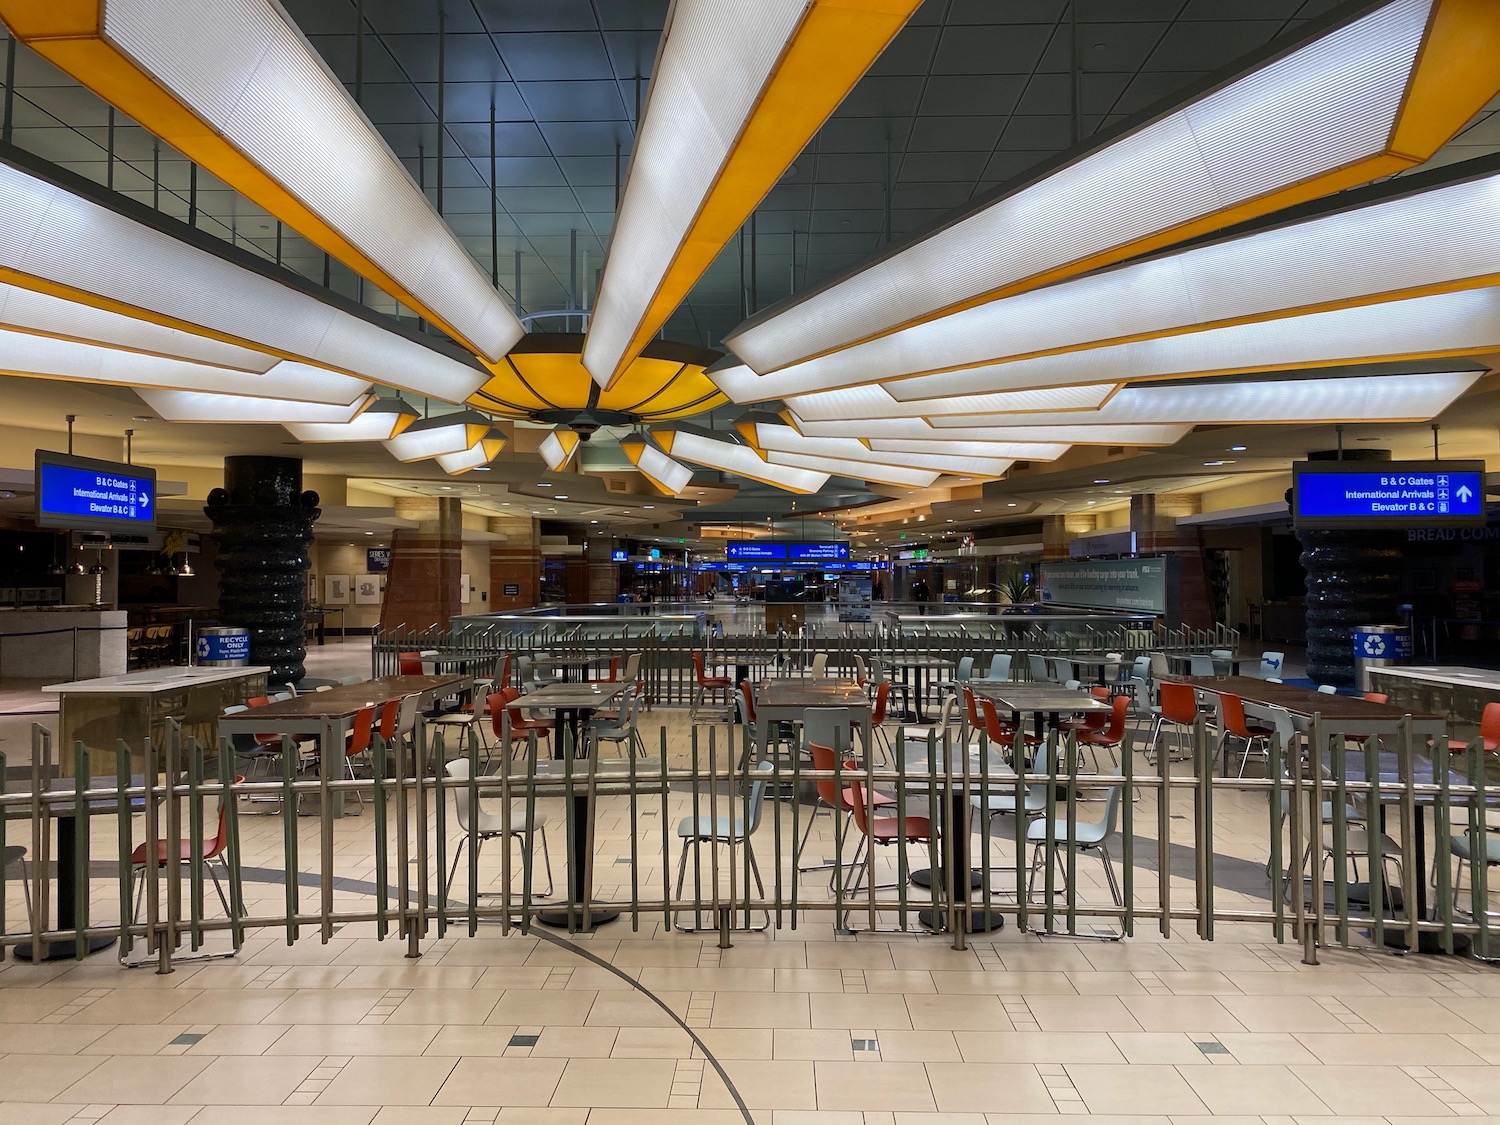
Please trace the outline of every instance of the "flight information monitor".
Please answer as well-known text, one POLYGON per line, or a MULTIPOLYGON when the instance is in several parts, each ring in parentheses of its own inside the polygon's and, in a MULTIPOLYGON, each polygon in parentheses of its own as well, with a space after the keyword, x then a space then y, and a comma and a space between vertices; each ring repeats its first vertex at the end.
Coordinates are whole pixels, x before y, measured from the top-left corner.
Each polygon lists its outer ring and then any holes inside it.
POLYGON ((1294 464, 1293 516, 1296 527, 1316 529, 1485 525, 1487 521, 1483 461, 1384 462, 1357 461, 1301 462, 1294 464))
POLYGON ((36 518, 38 526, 82 530, 145 532, 154 531, 157 493, 156 473, 153 469, 41 450, 37 450, 35 457, 36 518))

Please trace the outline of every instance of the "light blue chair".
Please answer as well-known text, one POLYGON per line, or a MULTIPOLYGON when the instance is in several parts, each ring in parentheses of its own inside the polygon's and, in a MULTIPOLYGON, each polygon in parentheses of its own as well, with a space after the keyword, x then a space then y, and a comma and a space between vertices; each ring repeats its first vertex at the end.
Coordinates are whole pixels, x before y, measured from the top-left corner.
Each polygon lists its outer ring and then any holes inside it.
POLYGON ((638 732, 638 722, 641 697, 632 688, 627 694, 616 719, 594 719, 588 725, 588 734, 594 741, 596 747, 603 742, 614 743, 618 754, 625 756, 632 752, 642 757, 646 756, 646 747, 638 732), (627 748, 621 753, 621 747, 627 748))
POLYGON ((1189 656, 1190 666, 1190 675, 1194 677, 1212 677, 1218 674, 1214 660, 1211 655, 1199 654, 1193 654, 1189 656))
POLYGON ((1053 677, 1048 658, 1039 654, 1029 654, 1027 658, 1030 679, 1035 682, 1050 682, 1053 677))
POLYGON ((959 659, 954 680, 940 681, 936 686, 940 699, 950 694, 955 695, 959 692, 961 686, 973 678, 975 660, 974 656, 966 656, 959 659))
MULTIPOLYGON (((1475 847, 1474 832, 1470 830, 1463 835, 1453 838, 1450 842, 1452 855, 1458 860, 1452 891, 1456 911, 1467 914, 1467 910, 1457 907, 1457 903, 1465 865, 1472 865, 1477 854, 1488 868, 1500 866, 1500 837, 1488 835, 1482 840, 1483 847, 1475 847)), ((1433 883, 1436 887, 1436 859, 1434 859, 1433 883)), ((1497 917, 1497 913, 1491 910, 1487 915, 1492 918, 1497 917)))
MULTIPOLYGON (((1104 817, 1098 822, 1073 822, 1073 832, 1078 852, 1097 855, 1102 862, 1114 904, 1123 907, 1123 898, 1108 849, 1111 838, 1117 835, 1119 810, 1124 786, 1112 786, 1105 801, 1104 817)), ((1058 858, 1065 878, 1069 827, 1067 819, 1047 819, 1035 820, 1027 830, 1026 841, 1034 846, 1027 889, 1028 901, 1032 899, 1036 877, 1047 860, 1049 844, 1053 846, 1053 855, 1058 858)), ((1117 769, 1112 776, 1119 778, 1122 772, 1117 769)))
MULTIPOLYGON (((991 818, 1003 815, 1016 816, 1017 804, 1013 785, 1014 775, 1008 768, 1003 771, 991 769, 990 784, 997 787, 994 792, 974 794, 970 799, 975 810, 991 818)), ((1046 780, 1031 782, 1025 790, 1020 808, 1021 814, 1017 821, 1015 839, 1022 839, 1021 829, 1030 818, 1045 811, 1052 804, 1051 787, 1046 780)), ((1038 745, 1033 764, 1028 771, 1034 774, 1047 774, 1049 770, 1049 749, 1045 742, 1038 745)))
POLYGON ((1008 653, 997 653, 992 656, 987 673, 987 678, 993 680, 1009 680, 1011 675, 1012 655, 1008 653))
MULTIPOLYGON (((776 763, 763 759, 754 768, 756 778, 751 785, 748 800, 748 819, 741 814, 744 807, 738 797, 727 797, 723 799, 731 810, 729 815, 704 815, 684 817, 677 826, 676 835, 683 843, 675 894, 674 898, 681 899, 685 882, 687 863, 690 851, 696 852, 703 845, 740 845, 744 848, 757 895, 764 899, 765 893, 750 839, 761 824, 764 799, 776 763)), ((710 883, 716 870, 711 866, 704 866, 704 883, 710 883)), ((764 924, 750 928, 758 932, 769 927, 770 915, 766 910, 764 924)), ((701 927, 684 927, 679 923, 677 929, 691 932, 701 927)))

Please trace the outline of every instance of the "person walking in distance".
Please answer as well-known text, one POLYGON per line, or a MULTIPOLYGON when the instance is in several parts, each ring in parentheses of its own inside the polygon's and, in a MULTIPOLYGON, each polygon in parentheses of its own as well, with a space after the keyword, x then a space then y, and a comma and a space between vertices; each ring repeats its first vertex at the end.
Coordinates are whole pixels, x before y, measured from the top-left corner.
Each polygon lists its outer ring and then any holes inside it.
POLYGON ((930 598, 930 590, 923 577, 918 577, 911 586, 911 599, 918 604, 918 613, 925 616, 927 609, 926 604, 930 598))

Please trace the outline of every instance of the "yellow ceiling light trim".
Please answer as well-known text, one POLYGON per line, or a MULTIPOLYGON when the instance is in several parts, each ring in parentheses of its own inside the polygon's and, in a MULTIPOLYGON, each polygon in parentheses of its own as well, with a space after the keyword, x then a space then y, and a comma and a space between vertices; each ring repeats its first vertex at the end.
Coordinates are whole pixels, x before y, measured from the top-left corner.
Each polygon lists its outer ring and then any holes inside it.
POLYGON ((473 410, 464 410, 415 421, 383 444, 401 462, 411 462, 461 453, 474 447, 491 432, 491 419, 473 410))
POLYGON ((1484 46, 1500 35, 1500 6, 1484 0, 1388 0, 1335 27, 1324 28, 1246 71, 1215 84, 1180 106, 1107 135, 1087 150, 822 288, 767 310, 730 334, 726 341, 753 370, 764 374, 924 322, 1072 276, 1408 168, 1428 158, 1500 90, 1500 70, 1482 62, 1484 46))
POLYGON ((920 451, 916 452, 891 450, 876 452, 858 439, 851 437, 808 437, 785 425, 757 426, 758 440, 769 459, 777 452, 830 457, 852 462, 867 462, 876 466, 905 468, 992 478, 1003 476, 1013 465, 1015 458, 968 453, 920 451))
POLYGON ((797 494, 814 494, 828 482, 828 473, 770 464, 753 449, 693 432, 658 429, 651 432, 665 451, 688 461, 797 494))
POLYGON ((39 5, 32 0, 0 0, 0 14, 20 40, 198 164, 487 360, 499 360, 525 329, 333 74, 277 4, 264 0, 207 3, 187 0, 77 0, 39 5))
POLYGON ((612 389, 742 224, 919 5, 919 0, 759 0, 749 5, 708 0, 676 0, 662 40, 619 208, 584 353, 586 365, 599 386, 612 389))
POLYGON ((538 450, 549 469, 555 472, 561 472, 572 459, 580 444, 580 438, 577 432, 559 428, 550 432, 539 444, 538 450))
POLYGON ((637 433, 628 435, 620 440, 620 447, 630 461, 650 483, 665 494, 674 495, 681 493, 691 481, 692 471, 669 456, 652 437, 637 433))
POLYGON ((300 441, 311 444, 376 441, 386 441, 402 432, 420 417, 414 409, 397 397, 382 396, 369 405, 360 415, 345 423, 286 423, 285 428, 300 441))
POLYGON ((491 429, 479 442, 469 449, 459 453, 441 455, 435 458, 438 466, 451 475, 459 475, 487 465, 502 451, 507 443, 505 435, 496 429, 491 429))

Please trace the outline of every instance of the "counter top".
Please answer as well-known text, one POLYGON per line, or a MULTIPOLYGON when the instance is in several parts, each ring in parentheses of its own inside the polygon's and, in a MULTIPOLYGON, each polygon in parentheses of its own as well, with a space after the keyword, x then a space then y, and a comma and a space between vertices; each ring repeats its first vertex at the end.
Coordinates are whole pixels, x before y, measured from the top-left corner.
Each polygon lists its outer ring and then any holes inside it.
POLYGON ((1425 682, 1476 687, 1500 691, 1500 671, 1462 666, 1413 666, 1378 667, 1367 669, 1372 676, 1390 676, 1425 682))
POLYGON ((200 684, 234 679, 256 674, 267 674, 271 670, 266 665, 227 668, 181 667, 159 668, 122 675, 54 684, 42 687, 41 691, 60 694, 83 693, 119 695, 150 694, 184 689, 200 684))

